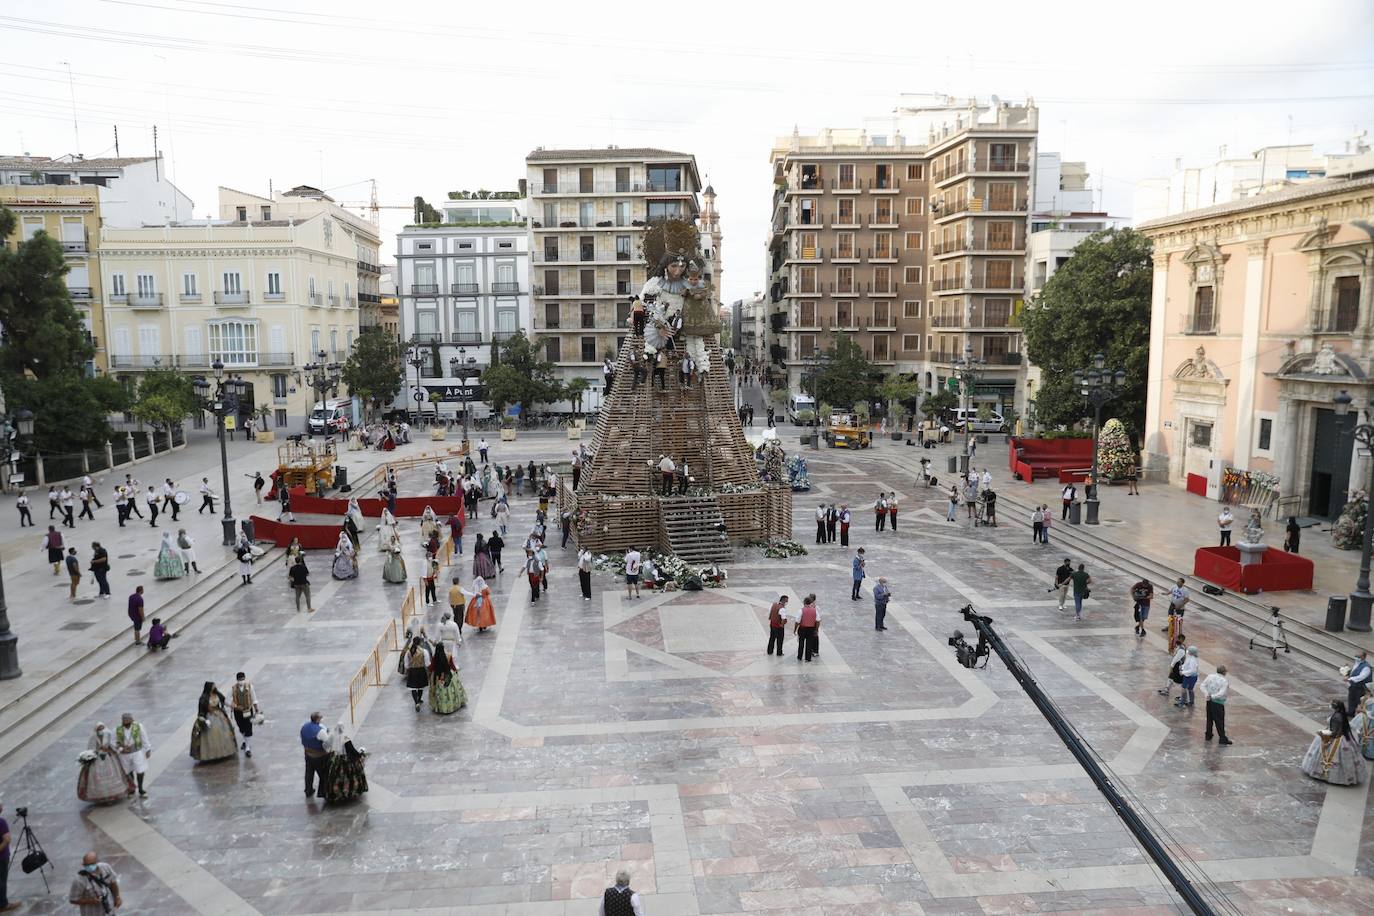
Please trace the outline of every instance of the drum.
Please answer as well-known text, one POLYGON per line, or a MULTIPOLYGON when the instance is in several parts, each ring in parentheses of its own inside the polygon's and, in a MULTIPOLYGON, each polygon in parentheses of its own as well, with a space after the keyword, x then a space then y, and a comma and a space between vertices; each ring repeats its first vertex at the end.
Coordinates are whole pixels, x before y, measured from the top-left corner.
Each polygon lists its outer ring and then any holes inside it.
POLYGON ((189 500, 188 494, 184 491, 178 490, 173 497, 175 503, 179 506, 185 505, 189 500))

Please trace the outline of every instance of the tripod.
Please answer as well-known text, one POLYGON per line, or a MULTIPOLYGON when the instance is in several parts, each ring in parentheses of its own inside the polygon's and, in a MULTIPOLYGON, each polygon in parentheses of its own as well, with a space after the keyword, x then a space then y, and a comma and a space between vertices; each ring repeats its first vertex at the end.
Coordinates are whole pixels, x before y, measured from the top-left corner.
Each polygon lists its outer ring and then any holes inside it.
POLYGON ((1286 654, 1290 650, 1279 608, 1271 606, 1271 617, 1268 623, 1261 623, 1254 633, 1249 641, 1249 648, 1254 649, 1258 643, 1260 648, 1269 650, 1273 659, 1277 659, 1278 650, 1280 646, 1286 654), (1266 626, 1270 629, 1267 635, 1264 631, 1266 626))
POLYGON ((19 840, 20 848, 23 854, 19 859, 22 871, 27 874, 37 870, 40 874, 45 884, 45 892, 50 893, 51 889, 44 869, 52 866, 36 836, 28 824, 26 814, 20 814, 23 824, 19 840))

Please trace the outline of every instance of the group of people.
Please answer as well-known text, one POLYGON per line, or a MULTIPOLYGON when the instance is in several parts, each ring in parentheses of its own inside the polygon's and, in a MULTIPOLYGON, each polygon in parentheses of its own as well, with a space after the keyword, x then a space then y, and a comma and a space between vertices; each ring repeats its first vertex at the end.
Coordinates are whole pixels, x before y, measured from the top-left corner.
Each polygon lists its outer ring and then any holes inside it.
POLYGON ((816 535, 816 544, 834 543, 838 534, 840 546, 848 547, 849 542, 849 530, 852 520, 852 516, 847 504, 841 504, 837 507, 834 503, 826 504, 822 503, 816 509, 815 518, 817 526, 816 535))
POLYGON ((1327 727, 1315 735, 1301 763, 1301 769, 1307 776, 1338 785, 1356 785, 1363 781, 1368 771, 1367 760, 1374 760, 1374 698, 1368 697, 1373 674, 1366 651, 1361 651, 1350 665, 1342 668, 1347 694, 1346 699, 1335 698, 1331 700, 1327 727))

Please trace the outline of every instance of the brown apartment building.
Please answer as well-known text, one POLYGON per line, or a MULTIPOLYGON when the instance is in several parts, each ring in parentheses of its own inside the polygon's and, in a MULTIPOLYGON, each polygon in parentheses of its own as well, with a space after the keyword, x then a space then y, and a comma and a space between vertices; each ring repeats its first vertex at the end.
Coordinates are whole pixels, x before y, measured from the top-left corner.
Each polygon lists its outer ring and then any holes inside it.
POLYGON ((986 363, 976 400, 1023 407, 1025 370, 1017 317, 1024 298, 1026 233, 1036 139, 1036 110, 1032 104, 983 106, 940 98, 929 103, 900 106, 890 118, 870 120, 863 129, 827 129, 816 135, 782 137, 772 152, 775 186, 769 250, 769 356, 787 374, 789 390, 799 391, 809 356, 832 345, 837 333, 849 333, 877 368, 915 377, 928 390, 943 384, 967 348, 986 363))

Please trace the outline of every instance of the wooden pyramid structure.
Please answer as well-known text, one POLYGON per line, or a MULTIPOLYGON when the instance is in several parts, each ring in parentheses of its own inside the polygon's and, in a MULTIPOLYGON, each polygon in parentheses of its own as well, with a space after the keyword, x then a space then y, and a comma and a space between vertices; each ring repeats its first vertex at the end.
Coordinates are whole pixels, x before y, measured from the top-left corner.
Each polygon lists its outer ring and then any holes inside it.
POLYGON ((732 544, 791 537, 791 489, 762 485, 755 459, 736 411, 729 376, 717 342, 709 337, 706 344, 712 371, 698 375, 696 382, 684 386, 671 359, 661 391, 647 368, 640 384, 636 384, 629 354, 643 354, 642 336, 628 337, 618 356, 612 384, 599 413, 577 489, 559 493, 563 506, 574 513, 574 532, 579 544, 599 552, 651 547, 696 563, 728 559, 732 544), (680 467, 685 459, 691 480, 687 494, 660 495, 659 460, 666 454, 680 467))

